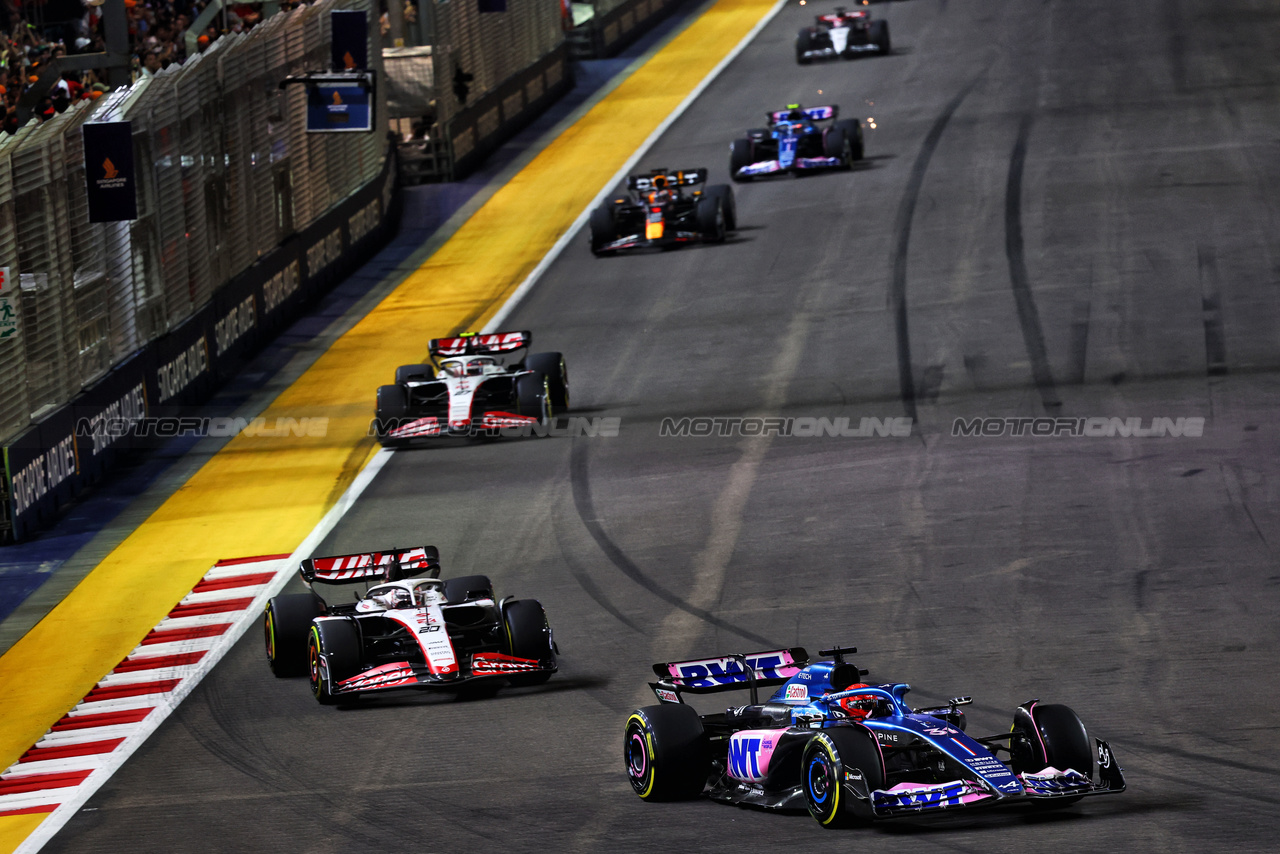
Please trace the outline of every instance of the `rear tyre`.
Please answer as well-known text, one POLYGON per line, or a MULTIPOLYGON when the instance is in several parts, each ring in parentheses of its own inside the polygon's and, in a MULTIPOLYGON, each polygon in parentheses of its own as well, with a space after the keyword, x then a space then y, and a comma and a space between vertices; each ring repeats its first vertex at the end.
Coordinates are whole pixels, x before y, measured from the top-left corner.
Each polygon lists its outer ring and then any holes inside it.
POLYGON ((840 126, 832 126, 823 136, 824 156, 838 158, 842 168, 849 169, 853 160, 851 143, 844 128, 840 126))
POLYGON ((592 210, 589 221, 591 251, 598 256, 612 253, 602 248, 617 238, 617 228, 615 220, 613 205, 602 205, 592 210))
POLYGON ((300 676, 307 672, 307 638, 312 619, 324 613, 323 602, 312 593, 279 595, 268 601, 264 613, 264 637, 267 660, 273 674, 281 678, 300 676))
POLYGON ((719 199, 722 207, 725 231, 736 231, 736 204, 732 188, 727 185, 714 185, 704 188, 703 197, 719 199))
MULTIPOLYGON (((506 652, 515 657, 555 662, 555 654, 551 631, 544 611, 538 600, 518 600, 508 604, 503 610, 503 619, 506 638, 506 652)), ((545 683, 552 675, 550 671, 540 672, 507 677, 513 686, 527 686, 545 683)))
POLYGON ((861 121, 856 119, 838 121, 835 126, 842 128, 850 145, 852 161, 858 161, 864 158, 864 141, 861 121))
POLYGON ((398 447, 408 444, 403 440, 399 440, 389 437, 389 432, 403 423, 408 417, 408 401, 406 389, 401 385, 392 385, 380 386, 376 393, 376 409, 375 432, 380 443, 385 447, 398 447))
POLYGON ((649 801, 670 801, 696 798, 702 793, 711 771, 711 758, 708 740, 697 712, 692 707, 675 704, 663 704, 643 707, 634 712, 627 721, 624 734, 624 758, 631 787, 643 799, 649 801))
POLYGON ((847 827, 864 823, 869 819, 854 812, 852 795, 844 785, 849 772, 860 772, 869 793, 886 785, 883 757, 872 733, 864 727, 833 727, 819 732, 805 746, 802 761, 802 781, 807 806, 810 813, 822 826, 829 828, 847 827))
POLYGON ((396 385, 403 385, 410 381, 417 381, 433 379, 435 375, 433 366, 426 364, 415 364, 413 365, 404 365, 397 368, 395 376, 395 381, 396 385))
POLYGON ((517 402, 520 415, 537 418, 539 424, 545 425, 550 422, 550 397, 547 376, 541 373, 532 373, 518 378, 516 382, 517 402))
POLYGON ((751 175, 738 175, 741 169, 751 165, 754 161, 753 145, 751 139, 738 139, 731 142, 730 153, 730 178, 736 182, 747 182, 751 180, 751 175))
POLYGON ((726 230, 725 215, 723 205, 720 199, 703 197, 697 201, 695 212, 698 229, 706 242, 715 243, 721 243, 725 240, 726 230))
POLYGON ((552 414, 565 411, 569 408, 570 400, 567 367, 563 354, 556 352, 530 354, 525 360, 525 367, 530 370, 540 372, 546 376, 552 414))
POLYGON ((485 575, 472 575, 444 580, 444 595, 446 602, 451 604, 462 603, 473 599, 493 598, 493 588, 490 579, 485 575))
POLYGON ((312 624, 307 643, 308 672, 312 693, 321 704, 330 705, 339 702, 339 696, 335 694, 334 686, 358 673, 362 659, 360 639, 354 622, 347 620, 326 620, 312 624))
POLYGON ((888 55, 891 51, 891 46, 888 21, 883 20, 871 21, 869 36, 869 40, 877 45, 881 55, 888 55))
POLYGON ((796 56, 798 64, 805 65, 811 63, 811 58, 806 56, 806 52, 812 50, 812 33, 810 29, 804 28, 798 32, 795 44, 796 56))

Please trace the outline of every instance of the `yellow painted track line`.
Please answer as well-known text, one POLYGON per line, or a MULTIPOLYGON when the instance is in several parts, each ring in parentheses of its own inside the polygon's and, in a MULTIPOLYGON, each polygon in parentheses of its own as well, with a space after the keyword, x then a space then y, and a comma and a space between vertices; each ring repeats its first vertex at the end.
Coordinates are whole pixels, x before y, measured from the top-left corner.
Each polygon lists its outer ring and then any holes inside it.
MULTIPOLYGON (((546 148, 468 220, 450 240, 327 351, 262 414, 270 425, 276 417, 329 417, 326 437, 236 437, 108 556, 59 605, 0 659, 0 770, 12 764, 140 641, 220 558, 291 552, 305 539, 377 449, 367 434, 376 387, 389 381, 397 365, 421 360, 427 338, 481 325, 524 280, 640 145, 775 5, 775 0, 719 0, 546 148)), ((38 823, 39 816, 0 817, 0 853, 13 851, 38 823)))

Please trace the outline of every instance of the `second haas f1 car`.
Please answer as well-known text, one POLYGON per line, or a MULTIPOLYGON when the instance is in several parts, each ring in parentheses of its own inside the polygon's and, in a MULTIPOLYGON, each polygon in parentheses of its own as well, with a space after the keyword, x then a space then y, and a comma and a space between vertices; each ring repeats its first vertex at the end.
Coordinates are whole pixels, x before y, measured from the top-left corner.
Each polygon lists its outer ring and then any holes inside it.
POLYGON ((797 63, 807 64, 816 58, 841 57, 847 59, 866 53, 885 55, 890 54, 891 48, 888 22, 883 20, 872 20, 869 11, 850 11, 838 6, 835 13, 817 16, 815 25, 799 30, 795 44, 797 63))
POLYGON ((732 188, 727 185, 712 185, 687 193, 684 189, 705 184, 709 175, 705 168, 674 171, 661 169, 628 178, 629 195, 616 197, 593 210, 589 221, 591 251, 598 256, 614 254, 621 250, 645 248, 669 248, 684 244, 700 242, 720 243, 737 227, 735 202, 732 188))
POLYGON ((439 551, 433 546, 303 560, 300 572, 311 593, 277 595, 266 604, 264 627, 267 660, 275 676, 308 675, 315 698, 325 705, 369 694, 405 688, 461 690, 477 682, 529 685, 545 682, 557 669, 555 644, 543 608, 537 600, 497 599, 488 576, 474 575, 440 580, 439 551), (352 603, 328 602, 315 591, 316 582, 331 585, 365 584, 352 603))
POLYGON ((741 182, 764 176, 785 173, 797 174, 806 171, 852 168, 854 162, 863 159, 864 151, 862 124, 859 119, 837 120, 838 106, 824 106, 806 108, 794 103, 783 110, 767 113, 769 127, 749 130, 745 138, 732 141, 730 148, 730 172, 733 180, 741 182))
POLYGON ((569 385, 566 361, 560 352, 533 353, 517 358, 531 346, 531 333, 525 330, 487 334, 468 334, 454 338, 433 339, 429 343, 430 364, 403 365, 396 370, 395 383, 377 388, 375 432, 382 446, 399 447, 420 439, 448 436, 496 436, 531 432, 533 427, 545 424, 569 407, 569 385))
POLYGON ((887 818, 949 814, 964 810, 1019 805, 1055 807, 1087 796, 1122 792, 1127 784, 1108 743, 1091 739, 1071 708, 1030 700, 1014 710, 1011 731, 983 736, 967 735, 962 696, 936 708, 911 709, 904 700, 910 686, 902 683, 863 683, 866 672, 844 658, 854 648, 836 648, 819 652, 835 660, 810 662, 804 649, 796 648, 653 665, 659 681, 650 684, 661 703, 636 710, 626 721, 623 753, 631 786, 644 800, 674 800, 706 796, 721 802, 777 809, 806 809, 824 827, 856 825, 887 818), (684 703, 685 695, 749 688, 752 703, 703 716, 684 703), (781 686, 765 703, 758 702, 757 686, 781 686))

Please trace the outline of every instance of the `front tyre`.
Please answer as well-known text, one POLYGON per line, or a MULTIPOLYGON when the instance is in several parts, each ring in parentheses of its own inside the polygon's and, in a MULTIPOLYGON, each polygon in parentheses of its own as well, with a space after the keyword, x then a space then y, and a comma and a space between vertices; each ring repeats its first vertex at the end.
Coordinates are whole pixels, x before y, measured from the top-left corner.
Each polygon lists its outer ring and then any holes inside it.
POLYGON ((663 704, 643 707, 632 714, 627 721, 624 734, 624 758, 631 787, 643 799, 649 801, 670 801, 696 798, 702 793, 711 769, 711 758, 708 740, 697 712, 687 705, 663 704))
MULTIPOLYGON (((555 654, 551 630, 543 608, 537 600, 518 600, 509 604, 502 610, 507 654, 520 658, 532 659, 537 661, 555 663, 555 654)), ((545 683, 552 674, 551 670, 508 677, 508 681, 515 686, 527 686, 545 683)))
POLYGON ((752 139, 747 138, 734 140, 730 145, 730 178, 736 182, 747 182, 751 180, 751 175, 740 175, 739 171, 755 163, 752 139))
POLYGON ((407 420, 409 414, 407 391, 403 386, 397 384, 378 387, 376 394, 376 419, 374 424, 375 432, 379 442, 385 447, 399 447, 405 445, 405 441, 392 438, 389 434, 391 430, 403 425, 407 420))
POLYGON ((603 248, 617 238, 617 227, 614 210, 614 206, 605 204, 592 210, 589 220, 591 252, 597 256, 612 254, 603 248))
POLYGON ((818 732, 807 744, 802 755, 802 783, 809 813, 825 828, 847 827, 865 823, 870 814, 860 815, 855 810, 849 785, 865 786, 864 794, 869 797, 871 792, 885 786, 885 772, 882 754, 872 732, 860 727, 833 727, 818 732))
POLYGON ((566 361, 561 353, 555 352, 530 354, 525 360, 525 367, 532 371, 540 372, 545 375, 552 414, 567 411, 570 405, 569 384, 566 361))
POLYGON ((340 702, 335 687, 344 680, 356 675, 362 660, 360 639, 354 622, 347 620, 325 620, 312 624, 307 643, 308 674, 312 693, 321 704, 330 705, 340 702))

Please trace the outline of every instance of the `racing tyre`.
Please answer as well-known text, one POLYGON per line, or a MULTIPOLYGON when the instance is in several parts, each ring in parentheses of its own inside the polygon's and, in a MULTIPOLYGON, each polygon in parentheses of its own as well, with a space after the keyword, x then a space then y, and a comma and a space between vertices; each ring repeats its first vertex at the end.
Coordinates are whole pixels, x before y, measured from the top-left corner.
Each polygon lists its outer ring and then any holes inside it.
POLYGON ((726 232, 726 218, 723 204, 720 198, 709 198, 704 196, 697 201, 695 212, 698 229, 705 241, 712 243, 721 243, 725 240, 726 232))
POLYGON ((634 712, 627 720, 624 737, 624 758, 631 787, 643 799, 649 801, 670 801, 696 798, 702 793, 712 768, 709 743, 698 714, 692 707, 678 704, 662 704, 643 707, 634 712))
POLYGON ((738 175, 741 169, 751 165, 754 161, 753 145, 751 139, 739 139, 732 142, 730 148, 730 178, 736 182, 747 182, 751 180, 751 175, 738 175))
POLYGON ((347 620, 326 620, 312 624, 307 643, 307 655, 309 679, 313 694, 321 704, 330 705, 337 703, 340 698, 334 694, 334 685, 358 673, 361 662, 361 642, 354 622, 347 620))
POLYGON ((264 636, 267 661, 274 675, 281 678, 299 676, 307 672, 307 638, 312 619, 324 613, 323 602, 312 593, 279 595, 268 601, 264 613, 264 636))
POLYGON ((416 364, 412 365, 404 365, 397 368, 395 376, 395 384, 402 385, 410 381, 414 381, 429 380, 435 378, 435 372, 433 366, 426 364, 416 364))
POLYGON ((839 158, 842 168, 851 168, 853 159, 852 145, 843 127, 833 125, 823 136, 824 155, 828 157, 839 158))
POLYGON ((813 49, 813 44, 812 33, 807 27, 798 32, 795 45, 796 53, 796 57, 798 64, 805 65, 811 63, 811 58, 806 56, 806 52, 813 49))
POLYGON ((519 414, 537 418, 539 424, 545 425, 550 422, 550 396, 546 374, 534 373, 517 378, 516 387, 519 414))
POLYGON ((530 370, 540 372, 546 376, 552 414, 565 411, 569 408, 570 396, 566 362, 562 354, 557 352, 530 354, 525 360, 525 367, 530 370))
POLYGON ((598 256, 612 253, 602 248, 617 238, 617 230, 613 207, 609 205, 600 205, 591 212, 589 223, 591 238, 591 251, 598 256))
POLYGON ((727 185, 713 185, 705 188, 703 192, 703 198, 717 198, 721 202, 725 227, 726 231, 736 231, 736 204, 732 188, 727 185))
POLYGON ((473 575, 444 580, 444 594, 446 602, 452 604, 465 602, 469 600, 487 598, 494 598, 492 584, 489 578, 485 575, 473 575))
MULTIPOLYGON (((506 652, 512 656, 554 662, 555 654, 551 631, 544 611, 538 600, 518 600, 508 604, 503 610, 503 619, 506 638, 506 652)), ((545 683, 551 677, 551 670, 508 677, 508 681, 515 686, 527 686, 545 683)))
POLYGON ((380 443, 385 447, 402 447, 406 442, 389 438, 386 434, 408 416, 408 402, 406 389, 398 384, 378 387, 376 395, 376 411, 375 432, 380 443))
POLYGON ((888 55, 891 51, 891 46, 888 21, 883 20, 876 20, 871 22, 869 36, 869 40, 877 45, 881 55, 888 55))
POLYGON ((802 781, 807 806, 810 813, 822 826, 829 828, 847 827, 864 823, 870 818, 869 807, 860 814, 855 809, 856 800, 844 782, 849 780, 849 772, 860 772, 866 795, 885 786, 885 774, 883 757, 874 735, 864 727, 832 727, 819 732, 807 743, 802 756, 802 781))
POLYGON ((861 161, 864 156, 864 139, 861 121, 856 119, 838 121, 835 126, 843 128, 846 138, 850 143, 852 161, 861 161))
POLYGON ((1093 753, 1086 729, 1072 709, 1065 705, 1034 704, 1028 714, 1026 708, 1019 708, 1015 713, 1013 729, 1021 732, 1028 737, 1031 747, 1013 751, 1014 772, 1038 772, 1049 766, 1062 770, 1071 769, 1090 777, 1093 770, 1093 753))

